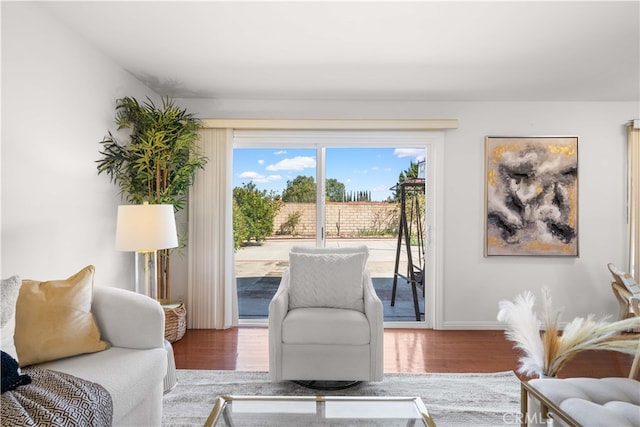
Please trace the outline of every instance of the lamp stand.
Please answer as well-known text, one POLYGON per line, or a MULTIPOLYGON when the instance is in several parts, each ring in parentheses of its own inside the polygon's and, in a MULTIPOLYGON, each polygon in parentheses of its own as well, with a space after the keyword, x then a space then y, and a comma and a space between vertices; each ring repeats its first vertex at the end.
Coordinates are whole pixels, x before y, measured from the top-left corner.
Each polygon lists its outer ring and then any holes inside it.
POLYGON ((146 295, 153 299, 157 299, 157 250, 150 250, 146 251, 135 251, 135 280, 136 292, 146 295))

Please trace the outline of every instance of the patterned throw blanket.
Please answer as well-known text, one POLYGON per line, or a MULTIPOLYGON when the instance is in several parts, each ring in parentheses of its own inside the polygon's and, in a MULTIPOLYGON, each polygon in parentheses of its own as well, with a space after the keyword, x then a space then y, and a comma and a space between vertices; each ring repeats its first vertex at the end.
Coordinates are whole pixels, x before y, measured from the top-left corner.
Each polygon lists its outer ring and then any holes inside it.
POLYGON ((83 426, 96 427, 112 426, 113 404, 110 394, 102 386, 65 373, 34 367, 22 369, 23 374, 28 375, 32 380, 30 384, 22 385, 13 390, 4 392, 1 396, 0 407, 0 426, 83 426))

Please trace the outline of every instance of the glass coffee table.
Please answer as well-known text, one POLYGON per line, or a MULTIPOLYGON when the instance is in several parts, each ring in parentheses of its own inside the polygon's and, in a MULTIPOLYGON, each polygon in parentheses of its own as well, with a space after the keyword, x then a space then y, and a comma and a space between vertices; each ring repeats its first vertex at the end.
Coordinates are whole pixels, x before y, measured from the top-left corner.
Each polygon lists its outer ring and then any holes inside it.
POLYGON ((206 427, 257 426, 284 426, 308 427, 329 425, 334 426, 409 426, 436 427, 434 423, 420 397, 398 397, 322 396, 219 396, 205 424, 206 427))

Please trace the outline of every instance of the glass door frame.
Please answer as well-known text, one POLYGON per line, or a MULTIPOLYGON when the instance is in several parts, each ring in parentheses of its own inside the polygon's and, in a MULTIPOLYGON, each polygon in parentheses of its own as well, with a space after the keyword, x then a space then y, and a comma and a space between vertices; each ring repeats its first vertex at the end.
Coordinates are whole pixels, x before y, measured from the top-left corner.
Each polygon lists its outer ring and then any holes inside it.
POLYGON ((316 145, 316 247, 323 248, 326 246, 326 194, 326 146, 316 145))
POLYGON ((316 230, 322 230, 316 233, 316 245, 323 248, 326 242, 325 221, 325 148, 333 147, 344 148, 398 147, 407 148, 424 148, 426 152, 426 191, 425 221, 426 265, 430 266, 425 277, 425 313, 424 320, 419 322, 385 322, 385 327, 400 328, 428 328, 441 329, 443 322, 443 286, 442 281, 443 259, 443 216, 444 171, 444 132, 428 130, 336 130, 277 129, 233 129, 233 148, 258 148, 285 147, 308 149, 315 148, 317 153, 316 164, 316 181, 318 185, 316 195, 316 230))

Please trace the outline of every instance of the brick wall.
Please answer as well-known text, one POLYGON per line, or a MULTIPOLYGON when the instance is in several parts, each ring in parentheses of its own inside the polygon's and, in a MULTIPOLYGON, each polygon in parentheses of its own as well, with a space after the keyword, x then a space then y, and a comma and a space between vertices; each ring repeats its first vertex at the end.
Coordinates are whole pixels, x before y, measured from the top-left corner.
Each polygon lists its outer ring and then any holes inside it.
MULTIPOLYGON (((376 202, 350 202, 346 203, 326 202, 326 228, 327 236, 334 237, 371 236, 396 233, 399 219, 398 215, 399 207, 398 203, 376 202)), ((315 214, 315 204, 307 203, 285 203, 274 219, 274 234, 279 235, 316 236, 315 214), (295 216, 300 217, 292 233, 291 228, 287 221, 295 216)))

